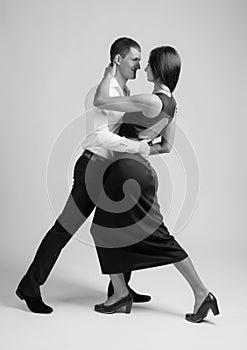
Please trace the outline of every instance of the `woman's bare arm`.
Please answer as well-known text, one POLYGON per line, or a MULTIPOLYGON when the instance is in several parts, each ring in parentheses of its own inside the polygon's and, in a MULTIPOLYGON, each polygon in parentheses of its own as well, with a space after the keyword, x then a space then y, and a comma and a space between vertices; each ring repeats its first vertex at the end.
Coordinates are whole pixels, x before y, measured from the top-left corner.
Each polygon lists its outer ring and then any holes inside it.
POLYGON ((107 67, 104 76, 97 89, 93 103, 97 108, 105 110, 111 110, 123 112, 131 112, 142 111, 145 116, 152 118, 156 116, 160 113, 162 107, 162 103, 160 99, 156 95, 152 94, 141 94, 130 96, 121 96, 113 97, 109 96, 110 81, 114 76, 114 67, 107 67))

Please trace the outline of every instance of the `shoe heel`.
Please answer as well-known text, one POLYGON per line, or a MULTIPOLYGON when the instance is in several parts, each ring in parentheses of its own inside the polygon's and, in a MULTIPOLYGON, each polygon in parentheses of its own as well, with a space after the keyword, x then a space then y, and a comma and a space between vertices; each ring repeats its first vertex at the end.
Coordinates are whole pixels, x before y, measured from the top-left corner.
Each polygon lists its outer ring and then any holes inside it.
POLYGON ((24 298, 20 292, 18 291, 16 291, 16 294, 22 301, 24 298))
POLYGON ((214 315, 218 315, 220 313, 219 310, 218 306, 216 301, 212 304, 211 309, 214 315))
POLYGON ((125 309, 125 313, 130 314, 131 313, 132 305, 132 301, 131 301, 127 303, 125 309))

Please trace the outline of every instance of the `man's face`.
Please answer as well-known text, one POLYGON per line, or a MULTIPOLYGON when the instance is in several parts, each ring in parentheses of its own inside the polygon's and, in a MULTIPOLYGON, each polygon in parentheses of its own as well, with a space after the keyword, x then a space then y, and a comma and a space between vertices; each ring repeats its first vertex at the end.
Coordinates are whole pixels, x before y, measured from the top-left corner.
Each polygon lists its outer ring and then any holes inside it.
POLYGON ((136 48, 132 47, 129 52, 124 58, 120 56, 119 64, 118 67, 119 71, 123 78, 127 80, 130 79, 135 79, 136 77, 136 73, 137 69, 140 69, 141 52, 136 48))

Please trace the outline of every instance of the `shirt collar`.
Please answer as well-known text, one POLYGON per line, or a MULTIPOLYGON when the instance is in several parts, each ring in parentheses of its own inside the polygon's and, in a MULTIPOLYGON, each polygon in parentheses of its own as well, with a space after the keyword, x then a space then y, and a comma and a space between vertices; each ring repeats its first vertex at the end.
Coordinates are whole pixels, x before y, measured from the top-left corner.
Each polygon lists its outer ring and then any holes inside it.
POLYGON ((110 86, 113 87, 119 88, 122 92, 125 92, 128 97, 130 95, 130 91, 128 87, 125 85, 124 91, 123 91, 118 82, 116 78, 114 76, 111 80, 111 82, 110 86))

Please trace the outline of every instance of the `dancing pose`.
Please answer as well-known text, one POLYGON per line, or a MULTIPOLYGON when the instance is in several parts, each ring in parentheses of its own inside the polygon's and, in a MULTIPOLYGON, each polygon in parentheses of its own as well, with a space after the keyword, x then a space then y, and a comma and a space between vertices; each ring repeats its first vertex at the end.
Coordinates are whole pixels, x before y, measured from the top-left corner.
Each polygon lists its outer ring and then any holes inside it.
MULTIPOLYGON (((107 112, 95 108, 87 113, 89 120, 88 125, 92 125, 92 129, 88 130, 88 135, 82 144, 84 151, 76 163, 74 169, 74 180, 71 192, 63 210, 40 244, 33 260, 26 273, 21 280, 17 288, 16 293, 19 298, 25 301, 28 307, 32 312, 39 313, 50 313, 54 310, 44 303, 41 295, 40 286, 44 284, 59 256, 60 252, 93 211, 97 202, 97 199, 101 190, 101 174, 105 180, 110 171, 111 158, 113 150, 119 152, 127 152, 131 154, 138 154, 143 158, 147 158, 150 152, 150 148, 146 141, 141 142, 127 139, 126 137, 117 135, 123 114, 115 111, 107 112), (87 188, 93 189, 89 195, 87 188), (87 173, 87 180, 85 177, 87 168, 90 169, 87 173)), ((129 91, 126 85, 128 79, 135 79, 137 70, 140 68, 141 50, 140 45, 135 41, 129 38, 119 38, 112 45, 110 51, 111 62, 116 55, 120 55, 122 60, 118 72, 109 85, 108 91, 111 96, 120 96, 129 95, 129 91)), ((133 298, 134 302, 146 302, 150 300, 151 296, 138 294, 127 285, 127 287, 133 298)), ((86 102, 87 108, 93 107, 93 94, 89 94, 86 102)), ((126 284, 130 281, 131 271, 129 271, 124 275, 126 284)), ((107 291, 109 296, 114 292, 110 283, 107 291)))
MULTIPOLYGON (((216 316, 219 312, 216 299, 200 279, 188 255, 169 232, 163 221, 156 194, 158 185, 155 171, 149 162, 137 156, 132 156, 116 153, 115 161, 112 165, 111 172, 104 184, 104 191, 100 195, 91 230, 94 239, 101 268, 103 274, 109 274, 115 292, 104 303, 95 305, 95 311, 103 313, 113 313, 123 308, 126 313, 130 313, 132 305, 132 297, 126 286, 123 274, 129 271, 164 265, 172 263, 184 277, 191 287, 194 294, 195 300, 193 313, 186 314, 186 320, 193 322, 201 322, 207 315, 210 308, 216 316), (106 196, 116 204, 106 207, 106 196)), ((179 55, 175 49, 169 46, 162 46, 151 50, 148 63, 145 69, 148 81, 154 84, 153 94, 143 94, 123 97, 110 97, 108 92, 111 80, 119 70, 122 58, 118 54, 114 59, 114 64, 106 68, 104 76, 96 92, 94 103, 98 108, 117 111, 126 112, 119 133, 133 140, 154 139, 161 135, 161 141, 157 143, 151 143, 151 155, 170 151, 174 138, 175 126, 176 102, 173 95, 179 77, 181 64, 179 55)))

